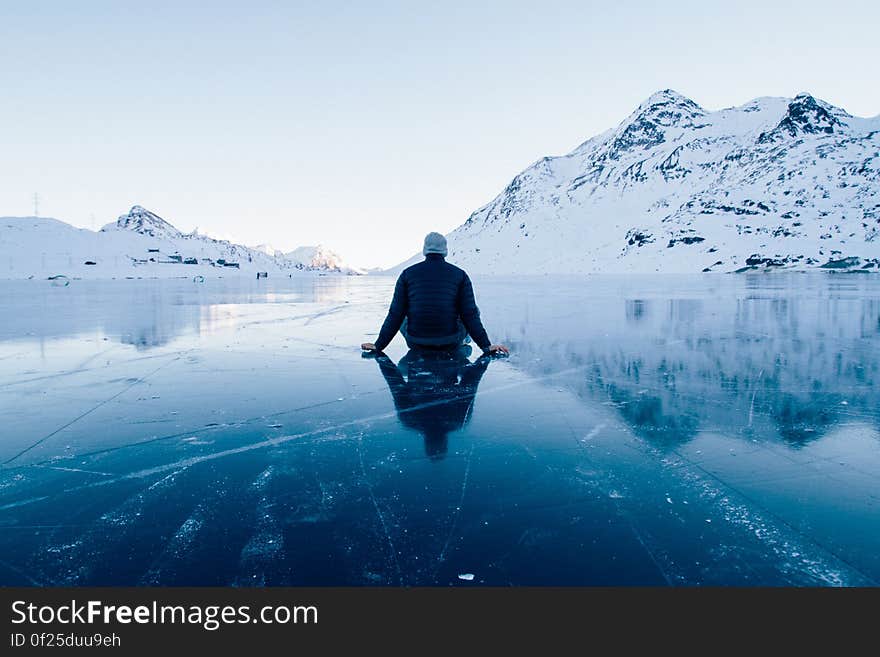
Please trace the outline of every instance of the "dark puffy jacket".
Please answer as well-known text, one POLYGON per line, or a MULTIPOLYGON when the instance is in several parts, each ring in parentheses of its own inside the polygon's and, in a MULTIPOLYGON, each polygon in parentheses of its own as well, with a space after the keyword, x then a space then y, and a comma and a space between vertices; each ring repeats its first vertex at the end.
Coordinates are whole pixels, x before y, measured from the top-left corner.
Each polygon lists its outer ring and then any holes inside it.
POLYGON ((460 342, 459 318, 475 343, 485 351, 490 347, 490 340, 481 322, 470 279, 463 270, 449 263, 440 254, 429 254, 423 262, 410 266, 401 273, 397 281, 393 298, 387 315, 375 344, 378 351, 384 350, 400 328, 403 320, 407 319, 406 331, 408 340, 411 344, 427 346, 446 346, 460 342))

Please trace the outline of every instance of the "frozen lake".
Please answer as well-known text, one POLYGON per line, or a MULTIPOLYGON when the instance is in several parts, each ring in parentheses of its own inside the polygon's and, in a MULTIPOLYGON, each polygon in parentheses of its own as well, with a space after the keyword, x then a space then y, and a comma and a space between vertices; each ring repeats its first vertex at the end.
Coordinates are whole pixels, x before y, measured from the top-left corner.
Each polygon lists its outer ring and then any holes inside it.
POLYGON ((43 280, 0 283, 0 585, 669 585, 860 585, 880 583, 880 276, 780 274, 776 275, 475 279, 477 298, 491 337, 512 347, 510 359, 478 359, 476 354, 427 359, 409 353, 399 336, 382 359, 363 357, 356 345, 375 337, 393 291, 393 279, 329 277, 290 281, 74 281, 62 288, 43 280))

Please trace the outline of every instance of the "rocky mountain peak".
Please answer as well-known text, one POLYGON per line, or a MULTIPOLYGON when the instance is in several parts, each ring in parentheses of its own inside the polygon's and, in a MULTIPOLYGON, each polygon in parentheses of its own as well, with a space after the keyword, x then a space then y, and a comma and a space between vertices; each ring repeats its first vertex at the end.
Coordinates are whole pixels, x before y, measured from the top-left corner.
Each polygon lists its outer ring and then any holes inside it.
POLYGON ((824 103, 815 99, 810 93, 802 92, 790 101, 785 114, 776 127, 768 133, 762 133, 758 142, 770 141, 778 137, 797 137, 804 134, 832 134, 843 125, 839 118, 832 113, 832 108, 824 103))
POLYGON ((183 234, 176 228, 162 218, 139 205, 134 205, 127 214, 119 216, 115 224, 116 229, 127 230, 154 237, 173 238, 180 238, 183 234))
POLYGON ((700 106, 690 99, 671 89, 666 89, 654 93, 644 101, 630 118, 636 117, 645 120, 649 120, 658 125, 669 127, 673 126, 684 127, 691 127, 697 119, 705 115, 705 111, 700 106))
POLYGON ((615 135, 604 154, 607 159, 618 160, 624 153, 634 150, 650 149, 666 141, 666 128, 685 129, 699 127, 706 112, 696 103, 671 89, 665 89, 654 93, 640 105, 617 129, 615 135))

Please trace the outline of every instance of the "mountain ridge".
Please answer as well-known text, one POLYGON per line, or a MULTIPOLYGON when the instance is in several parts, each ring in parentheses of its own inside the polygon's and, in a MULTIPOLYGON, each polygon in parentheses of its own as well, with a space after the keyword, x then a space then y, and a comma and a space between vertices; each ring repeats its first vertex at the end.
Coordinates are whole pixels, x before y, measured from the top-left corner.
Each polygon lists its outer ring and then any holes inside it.
MULTIPOLYGON (((471 214, 465 222, 448 234, 450 260, 477 273, 701 272, 828 268, 880 271, 880 117, 858 118, 805 92, 792 98, 760 97, 739 106, 709 111, 672 89, 655 92, 617 126, 583 142, 567 154, 542 158, 517 174, 495 198, 471 214)), ((395 272, 420 259, 418 255, 389 270, 395 272)))

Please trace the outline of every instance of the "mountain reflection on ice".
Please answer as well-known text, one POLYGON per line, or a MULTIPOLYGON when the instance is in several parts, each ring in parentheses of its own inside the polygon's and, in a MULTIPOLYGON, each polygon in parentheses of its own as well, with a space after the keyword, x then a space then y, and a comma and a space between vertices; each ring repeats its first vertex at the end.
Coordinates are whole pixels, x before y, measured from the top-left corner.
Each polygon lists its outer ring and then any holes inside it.
MULTIPOLYGON (((788 277, 754 276, 740 280, 703 280, 703 287, 688 290, 685 278, 668 277, 672 295, 665 294, 656 282, 652 298, 624 299, 625 313, 614 312, 620 301, 609 296, 590 299, 588 313, 563 314, 553 311, 563 295, 579 296, 577 286, 568 293, 553 283, 545 293, 535 293, 521 300, 519 309, 508 306, 508 313, 530 317, 520 339, 511 338, 527 372, 539 374, 577 364, 589 366, 587 375, 570 376, 566 383, 580 396, 612 403, 635 433, 659 446, 683 444, 709 429, 723 429, 748 438, 779 439, 795 447, 814 441, 836 427, 859 418, 878 429, 877 379, 880 374, 880 304, 877 281, 842 277, 817 278, 799 275, 788 277), (598 321, 584 322, 586 317, 595 317, 598 321)), ((629 290, 624 281, 620 282, 621 293, 629 290)))
POLYGON ((862 585, 880 582, 880 291, 880 278, 868 275, 777 274, 760 276, 544 277, 474 281, 489 335, 512 346, 510 359, 485 359, 463 353, 428 359, 395 340, 384 357, 363 358, 355 345, 373 338, 389 301, 393 280, 380 277, 243 281, 75 281, 63 288, 41 281, 0 282, 0 572, 0 584, 170 584, 255 585, 298 584, 469 585, 491 584, 862 585))

